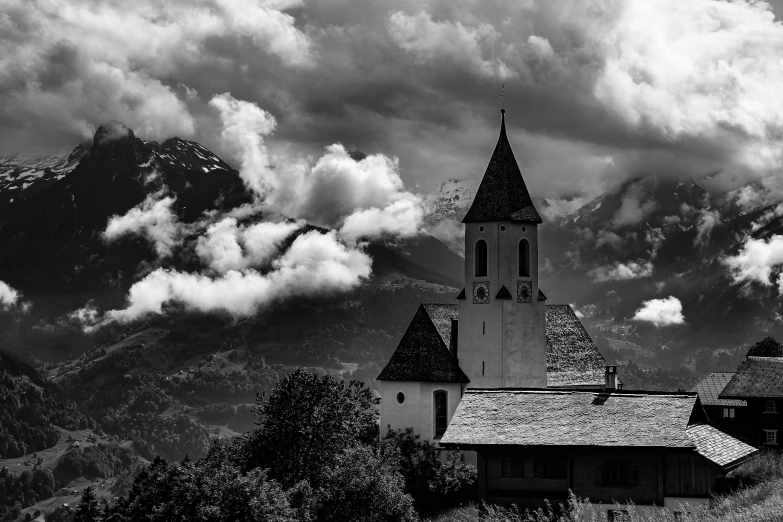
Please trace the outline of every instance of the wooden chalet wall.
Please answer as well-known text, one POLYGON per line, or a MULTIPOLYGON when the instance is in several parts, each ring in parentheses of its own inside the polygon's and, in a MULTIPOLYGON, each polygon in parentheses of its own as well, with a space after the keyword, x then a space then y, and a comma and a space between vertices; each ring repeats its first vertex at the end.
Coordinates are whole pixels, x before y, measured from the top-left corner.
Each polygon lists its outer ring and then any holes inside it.
POLYGON ((630 499, 638 505, 664 505, 664 497, 707 498, 720 474, 719 468, 693 451, 658 448, 591 448, 554 451, 546 448, 528 448, 523 452, 510 448, 479 451, 478 457, 480 497, 489 502, 503 504, 517 503, 522 506, 533 506, 542 504, 545 498, 554 503, 566 500, 570 488, 578 497, 588 497, 591 502, 609 504, 630 499), (622 464, 635 468, 636 483, 627 485, 611 485, 601 484, 602 467, 608 464, 622 464), (535 459, 563 459, 567 460, 567 474, 565 478, 551 479, 536 477, 534 471, 535 459), (502 463, 504 459, 515 459, 523 464, 522 476, 502 477, 502 463))
POLYGON ((766 406, 767 398, 748 398, 746 426, 748 443, 757 447, 765 446, 765 430, 778 430, 777 436, 778 442, 776 448, 779 449, 783 446, 783 401, 779 398, 769 398, 775 401, 777 413, 766 413, 766 406))
POLYGON ((665 496, 680 497, 707 497, 712 490, 720 472, 718 467, 695 453, 667 453, 665 460, 665 467, 664 488, 665 496))
POLYGON ((748 425, 749 415, 747 406, 729 406, 734 409, 735 418, 723 418, 722 410, 728 406, 708 405, 702 405, 707 416, 709 423, 717 427, 721 430, 734 436, 742 440, 746 440, 748 435, 748 425))

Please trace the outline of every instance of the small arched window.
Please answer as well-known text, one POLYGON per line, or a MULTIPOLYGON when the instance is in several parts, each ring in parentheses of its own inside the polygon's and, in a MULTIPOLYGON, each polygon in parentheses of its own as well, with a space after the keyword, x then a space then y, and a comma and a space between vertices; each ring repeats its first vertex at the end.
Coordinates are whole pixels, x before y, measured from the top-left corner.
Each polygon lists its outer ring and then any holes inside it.
POLYGON ((519 247, 518 260, 519 260, 518 275, 521 277, 530 277, 530 244, 526 239, 522 239, 519 243, 519 247))
POLYGON ((486 241, 482 239, 477 242, 475 246, 475 255, 474 259, 475 269, 475 277, 487 277, 488 257, 488 250, 486 241))
POLYGON ((435 434, 435 438, 440 438, 446 432, 448 418, 447 415, 447 392, 443 390, 434 391, 435 434))

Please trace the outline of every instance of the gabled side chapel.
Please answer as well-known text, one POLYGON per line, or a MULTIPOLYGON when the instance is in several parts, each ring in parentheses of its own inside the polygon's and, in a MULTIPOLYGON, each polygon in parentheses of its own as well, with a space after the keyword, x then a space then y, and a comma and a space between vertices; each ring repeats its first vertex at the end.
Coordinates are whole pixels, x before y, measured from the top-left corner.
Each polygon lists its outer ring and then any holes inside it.
POLYGON ((637 506, 662 506, 683 511, 690 505, 708 502, 717 480, 758 450, 711 426, 695 393, 634 392, 618 389, 616 365, 608 364, 569 305, 548 305, 539 284, 538 227, 542 222, 530 196, 510 146, 505 129, 505 113, 502 109, 500 135, 477 193, 465 218, 465 288, 457 295, 458 304, 422 304, 379 377, 381 392, 381 433, 412 427, 421 438, 439 443, 441 447, 463 451, 464 459, 478 467, 478 498, 489 502, 540 505, 544 500, 565 501, 569 491, 590 499, 596 514, 614 521, 623 514, 615 502, 633 501, 637 506))

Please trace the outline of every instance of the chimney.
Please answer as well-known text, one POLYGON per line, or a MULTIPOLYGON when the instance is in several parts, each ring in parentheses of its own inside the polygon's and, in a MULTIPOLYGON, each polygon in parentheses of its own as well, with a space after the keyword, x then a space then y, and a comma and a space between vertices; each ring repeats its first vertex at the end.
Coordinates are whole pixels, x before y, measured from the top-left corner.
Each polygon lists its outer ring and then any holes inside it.
POLYGON ((617 366, 611 365, 607 365, 605 368, 605 389, 611 390, 617 389, 617 366))
POLYGON ((451 329, 450 344, 449 348, 455 358, 457 358, 458 342, 458 319, 451 319, 451 329))

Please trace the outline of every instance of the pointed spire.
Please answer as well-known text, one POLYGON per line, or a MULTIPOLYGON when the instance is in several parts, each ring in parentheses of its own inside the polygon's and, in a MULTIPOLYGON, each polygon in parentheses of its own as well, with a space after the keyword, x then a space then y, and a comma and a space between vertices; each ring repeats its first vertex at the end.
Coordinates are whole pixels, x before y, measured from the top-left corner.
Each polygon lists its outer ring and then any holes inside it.
POLYGON ((536 223, 543 223, 535 207, 523 179, 507 137, 505 125, 505 109, 501 109, 501 125, 499 138, 494 151, 473 202, 462 223, 496 221, 516 221, 536 223))

